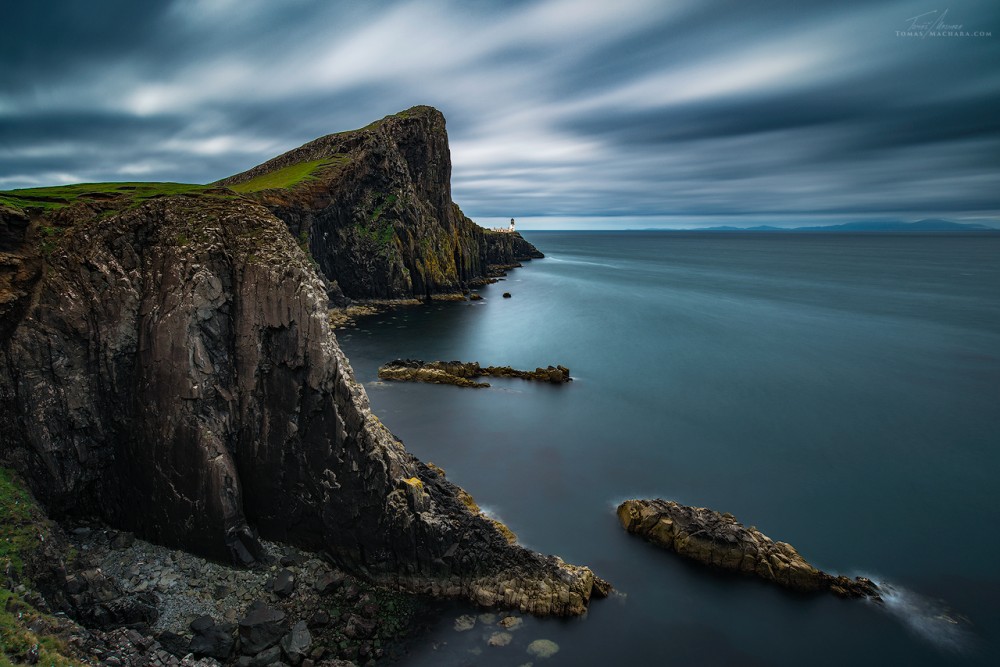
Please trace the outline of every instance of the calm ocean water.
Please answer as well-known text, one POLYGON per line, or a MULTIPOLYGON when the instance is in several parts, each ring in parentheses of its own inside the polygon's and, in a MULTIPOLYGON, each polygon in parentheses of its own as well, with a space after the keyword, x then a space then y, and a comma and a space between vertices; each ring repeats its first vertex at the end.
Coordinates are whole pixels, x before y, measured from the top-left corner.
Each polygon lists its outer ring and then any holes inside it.
POLYGON ((410 665, 521 665, 532 660, 525 647, 536 638, 553 640, 561 650, 534 665, 986 665, 1000 662, 1000 336, 1000 235, 833 235, 561 232, 524 234, 547 255, 481 291, 485 301, 404 308, 363 320, 338 336, 377 413, 417 457, 436 463, 516 532, 524 545, 591 567, 615 585, 621 595, 593 603, 587 619, 527 621, 507 647, 489 647, 484 639, 499 629, 482 622, 460 634, 451 627, 463 607, 448 610, 405 660, 410 665), (833 573, 866 574, 898 591, 885 605, 792 594, 750 579, 716 573, 653 547, 621 530, 613 511, 618 501, 634 497, 662 497, 730 512, 777 540, 790 541, 810 562, 833 573), (563 387, 493 379, 491 390, 377 382, 377 366, 396 357, 469 360, 526 368, 557 363, 569 366, 576 381, 563 387))

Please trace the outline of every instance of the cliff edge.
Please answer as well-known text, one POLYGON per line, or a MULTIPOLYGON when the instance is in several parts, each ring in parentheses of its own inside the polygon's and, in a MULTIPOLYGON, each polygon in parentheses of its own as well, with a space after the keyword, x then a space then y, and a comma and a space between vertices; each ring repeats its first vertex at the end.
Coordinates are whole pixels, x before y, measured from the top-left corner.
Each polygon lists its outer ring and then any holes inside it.
POLYGON ((284 222, 316 260, 323 275, 350 299, 428 298, 435 294, 460 292, 503 269, 543 255, 519 234, 488 231, 467 218, 451 198, 451 162, 444 116, 433 107, 417 106, 357 130, 326 135, 244 172, 216 182, 260 202, 284 222))
MULTIPOLYGON (((328 323, 328 285, 290 228, 292 206, 306 191, 295 188, 281 195, 262 189, 252 198, 227 188, 170 184, 93 184, 0 195, 0 461, 17 469, 53 516, 93 516, 156 542, 222 560, 250 562, 260 555, 259 537, 322 552, 348 570, 407 591, 459 597, 542 615, 583 614, 591 595, 607 589, 590 571, 509 543, 507 530, 485 517, 441 471, 416 461, 370 411, 367 396, 355 379, 328 323)), ((326 204, 297 208, 311 229, 309 247, 334 276, 378 276, 377 270, 346 271, 325 219, 353 206, 335 202, 348 191, 320 194, 310 176, 303 187, 326 204)), ((461 271, 442 272, 443 281, 421 282, 390 271, 384 282, 345 281, 353 289, 391 296, 404 285, 443 289, 479 274, 485 255, 475 253, 461 271)), ((423 193, 412 209, 428 216, 424 200, 447 171, 443 157, 433 175, 409 167, 392 178, 415 178, 406 191, 423 193)), ((464 248, 459 217, 431 236, 464 248)), ((446 191, 433 197, 442 207, 451 205, 446 191)), ((402 255, 393 255, 387 266, 405 266, 402 255)), ((378 178, 374 165, 363 175, 378 178)))

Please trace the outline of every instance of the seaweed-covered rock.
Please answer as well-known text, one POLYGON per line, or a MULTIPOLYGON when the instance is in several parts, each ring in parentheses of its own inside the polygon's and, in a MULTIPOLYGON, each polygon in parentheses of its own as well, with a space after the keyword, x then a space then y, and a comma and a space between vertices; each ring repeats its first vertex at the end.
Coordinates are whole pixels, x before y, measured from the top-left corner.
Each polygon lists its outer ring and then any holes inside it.
POLYGON ((478 362, 442 361, 425 362, 421 360, 403 359, 396 359, 378 368, 379 378, 389 380, 422 382, 438 384, 449 384, 464 387, 487 388, 489 383, 477 382, 475 378, 486 377, 515 378, 560 384, 572 381, 568 367, 560 365, 543 368, 539 367, 532 371, 520 370, 507 366, 492 366, 482 367, 478 362))
POLYGON ((821 571, 806 562, 790 544, 775 542, 754 527, 745 527, 732 515, 705 508, 685 506, 672 501, 656 500, 628 500, 619 505, 616 513, 627 532, 639 535, 651 542, 686 557, 715 567, 750 574, 793 590, 806 592, 829 591, 841 597, 880 599, 877 585, 865 578, 850 579, 844 576, 834 576, 821 571))

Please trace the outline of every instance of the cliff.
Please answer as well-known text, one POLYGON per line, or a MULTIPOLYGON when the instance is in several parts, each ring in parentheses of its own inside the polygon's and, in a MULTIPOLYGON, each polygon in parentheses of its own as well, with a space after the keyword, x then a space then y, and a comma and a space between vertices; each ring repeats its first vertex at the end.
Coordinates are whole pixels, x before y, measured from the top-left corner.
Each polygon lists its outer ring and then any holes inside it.
MULTIPOLYGON (((484 516, 442 472, 415 460, 373 414, 328 324, 328 285, 293 233, 295 211, 321 266, 351 294, 388 296, 448 289, 483 274, 489 260, 516 248, 514 239, 492 242, 487 232, 470 232, 447 193, 433 190, 448 173, 447 160, 425 152, 403 167, 385 164, 406 204, 393 209, 392 249, 372 266, 352 269, 334 241, 339 238, 361 253, 359 225, 337 217, 356 208, 380 177, 374 161, 355 172, 358 194, 345 184, 311 177, 282 196, 262 189, 252 199, 227 188, 170 184, 85 185, 0 195, 0 461, 15 468, 54 516, 95 516, 153 541, 219 559, 250 562, 260 555, 260 536, 325 553, 335 562, 370 579, 410 591, 454 596, 539 614, 582 614, 592 593, 607 590, 591 571, 511 544, 504 529, 484 516), (417 249, 427 237, 458 259, 433 277, 425 269, 433 254, 401 251, 401 238, 417 249), (414 214, 423 232, 403 229, 414 214), (436 228, 430 215, 452 211, 436 228), (317 182, 339 190, 316 191, 317 182)), ((440 114, 429 111, 397 120, 404 126, 434 121, 440 114)), ((386 142, 392 133, 377 127, 352 135, 365 146, 370 134, 386 142)), ((372 148, 353 153, 359 161, 374 160, 372 148)), ((393 160, 410 154, 397 147, 393 160)))
POLYGON ((217 182, 257 200, 288 225, 293 235, 307 246, 325 276, 349 299, 427 298, 434 294, 459 292, 501 269, 543 255, 518 234, 498 233, 483 229, 465 216, 451 198, 451 162, 444 116, 435 109, 420 105, 357 130, 324 136, 242 173, 217 182))

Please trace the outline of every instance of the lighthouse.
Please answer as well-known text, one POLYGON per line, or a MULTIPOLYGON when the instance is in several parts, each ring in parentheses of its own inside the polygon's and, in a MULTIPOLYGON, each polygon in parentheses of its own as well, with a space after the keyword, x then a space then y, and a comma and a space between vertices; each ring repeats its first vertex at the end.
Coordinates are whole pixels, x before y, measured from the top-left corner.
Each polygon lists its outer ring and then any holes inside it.
POLYGON ((513 234, 516 230, 515 229, 515 222, 514 218, 511 218, 509 228, 509 232, 513 234))

